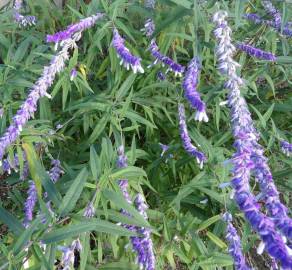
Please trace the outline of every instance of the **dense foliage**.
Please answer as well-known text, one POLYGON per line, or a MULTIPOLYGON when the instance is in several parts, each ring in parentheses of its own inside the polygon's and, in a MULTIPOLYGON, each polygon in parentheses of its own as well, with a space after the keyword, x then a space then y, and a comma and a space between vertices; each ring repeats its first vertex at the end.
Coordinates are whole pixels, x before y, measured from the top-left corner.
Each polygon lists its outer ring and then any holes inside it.
MULTIPOLYGON (((245 85, 239 90, 245 98, 275 181, 282 202, 288 209, 291 205, 292 163, 289 157, 292 133, 292 60, 288 27, 292 9, 288 1, 275 1, 275 6, 281 13, 280 21, 269 22, 270 16, 259 1, 238 0, 234 1, 164 0, 147 2, 118 0, 112 1, 83 1, 67 0, 63 10, 57 8, 51 0, 26 1, 21 11, 28 16, 29 23, 23 23, 24 17, 16 17, 11 3, 2 9, 0 15, 0 135, 4 136, 8 126, 21 118, 12 118, 25 101, 36 110, 33 118, 22 123, 23 130, 13 130, 14 142, 11 136, 0 144, 0 155, 3 159, 0 175, 0 269, 64 269, 64 261, 73 258, 75 269, 138 269, 143 259, 134 253, 143 245, 149 251, 153 243, 156 269, 233 269, 234 262, 227 249, 240 241, 247 264, 256 269, 269 269, 278 262, 271 259, 266 252, 255 253, 261 241, 233 200, 233 191, 229 183, 233 166, 231 160, 236 148, 227 100, 228 88, 225 83, 226 79, 217 68, 222 60, 213 31, 216 25, 212 18, 218 10, 228 11, 228 23, 232 30, 232 42, 240 48, 232 56, 240 65, 238 72, 245 85), (51 35, 91 15, 89 29, 62 42, 65 34, 71 35, 76 30, 57 36, 51 35), (41 94, 36 97, 29 91, 37 81, 41 94), (256 13, 258 17, 247 20, 246 13, 256 13), (199 94, 193 94, 188 88, 194 84, 199 94), (149 32, 141 31, 146 20, 149 32), (141 235, 148 240, 140 244, 141 235), (198 75, 198 80, 192 81, 194 73, 198 75), (50 64, 54 69, 42 69, 50 64), (185 73, 190 75, 189 80, 184 79, 185 73), (256 51, 247 46, 261 48, 256 51)), ((259 184, 252 178, 250 185, 264 214, 268 213, 263 205, 259 184)))

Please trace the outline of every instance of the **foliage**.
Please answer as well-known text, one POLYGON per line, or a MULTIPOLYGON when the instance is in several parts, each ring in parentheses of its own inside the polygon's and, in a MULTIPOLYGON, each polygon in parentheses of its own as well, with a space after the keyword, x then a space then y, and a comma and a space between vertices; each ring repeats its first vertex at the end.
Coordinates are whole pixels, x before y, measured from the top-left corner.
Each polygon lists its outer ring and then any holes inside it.
MULTIPOLYGON (((247 86, 242 93, 246 98, 263 145, 284 203, 289 207, 289 192, 292 182, 292 161, 280 152, 279 138, 289 139, 292 135, 292 96, 291 92, 292 72, 291 41, 266 26, 256 26, 242 18, 245 12, 257 12, 264 15, 260 1, 218 1, 159 0, 153 14, 138 1, 93 1, 89 4, 73 0, 67 1, 64 10, 58 10, 50 0, 28 1, 31 12, 39 19, 35 26, 21 30, 12 19, 11 9, 3 9, 0 15, 0 87, 1 106, 4 110, 0 123, 1 135, 5 130, 11 119, 54 52, 53 45, 45 43, 46 34, 51 34, 82 18, 102 11, 107 15, 91 29, 85 31, 64 71, 60 74, 49 92, 53 99, 43 97, 39 103, 39 109, 34 118, 25 127, 16 143, 8 149, 8 157, 12 160, 13 154, 25 151, 28 161, 31 178, 35 181, 38 191, 38 204, 34 219, 30 227, 26 229, 22 226, 24 204, 28 182, 19 179, 19 172, 1 176, 0 194, 1 198, 0 215, 1 226, 0 257, 0 269, 22 269, 24 260, 28 260, 30 269, 54 269, 62 257, 59 246, 69 246, 78 236, 83 247, 75 262, 79 269, 126 269, 136 269, 135 255, 128 244, 131 233, 117 223, 124 223, 147 227, 151 226, 158 269, 232 269, 233 262, 226 250, 227 245, 224 236, 225 225, 220 216, 228 207, 235 217, 235 224, 242 237, 243 251, 247 253, 249 264, 263 268, 263 256, 254 257, 252 253, 259 242, 230 198, 230 188, 220 189, 219 185, 230 180, 230 166, 227 161, 234 151, 229 118, 229 109, 221 103, 227 98, 223 80, 216 69, 214 54, 213 24, 210 19, 215 11, 222 8, 228 11, 235 41, 248 43, 278 55, 276 64, 258 60, 238 51, 236 58, 241 63, 241 74, 247 86), (149 41, 140 30, 148 17, 153 17, 156 25, 155 35, 160 51, 185 66, 196 55, 203 61, 198 89, 207 105, 208 124, 194 121, 195 113, 184 99, 180 79, 169 72, 165 81, 157 79, 157 71, 166 69, 157 64, 145 70, 145 74, 134 74, 121 66, 111 43, 113 26, 117 28, 125 39, 127 47, 136 55, 142 58, 143 67, 150 65, 153 59, 148 49, 149 41), (184 151, 179 134, 177 106, 178 101, 186 104, 187 122, 191 138, 209 158, 201 170, 195 160, 184 151), (148 206, 149 225, 123 197, 118 186, 118 179, 129 179, 131 197, 138 192, 144 193, 148 206), (64 174, 55 185, 49 179, 50 162, 52 158, 59 158, 64 174), (129 167, 118 169, 116 165, 117 149, 121 144, 125 145, 129 167), (91 199, 96 209, 96 218, 86 220, 83 216, 84 210, 91 199), (51 215, 46 206, 43 192, 47 192, 55 214, 51 215), (77 77, 70 82, 70 72, 76 66, 78 73, 77 77), (162 156, 159 142, 168 145, 169 149, 162 156), (123 216, 120 212, 121 207, 129 212, 131 216, 123 216), (46 251, 41 250, 45 243, 46 251)), ((284 1, 277 4, 285 22, 291 19, 291 7, 284 1)), ((24 168, 24 161, 20 158, 20 174, 24 168)), ((255 183, 254 191, 259 190, 255 183)))

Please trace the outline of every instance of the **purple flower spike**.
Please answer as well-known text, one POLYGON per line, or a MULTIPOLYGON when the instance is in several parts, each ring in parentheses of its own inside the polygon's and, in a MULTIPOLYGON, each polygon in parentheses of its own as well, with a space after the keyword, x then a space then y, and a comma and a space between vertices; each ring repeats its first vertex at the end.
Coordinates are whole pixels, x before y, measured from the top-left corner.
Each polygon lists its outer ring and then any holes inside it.
POLYGON ((52 166, 49 172, 50 177, 53 182, 55 183, 59 180, 60 176, 64 173, 62 170, 60 161, 57 158, 56 160, 52 160, 51 162, 51 166, 52 166))
POLYGON ((281 26, 282 19, 281 16, 280 12, 275 8, 271 2, 272 1, 262 1, 262 4, 264 8, 271 17, 272 15, 275 25, 276 26, 280 28, 281 26))
POLYGON ((35 16, 31 16, 29 15, 25 16, 20 13, 20 11, 22 7, 23 1, 21 0, 15 0, 13 8, 14 10, 14 18, 15 20, 19 25, 21 27, 31 26, 36 24, 36 18, 35 16))
POLYGON ((76 47, 76 41, 80 40, 80 35, 74 37, 74 39, 67 39, 62 45, 62 49, 54 56, 50 62, 49 66, 45 66, 42 73, 41 77, 37 81, 31 89, 27 99, 24 102, 13 118, 12 123, 7 129, 0 139, 0 161, 1 161, 6 150, 10 145, 14 143, 20 134, 23 128, 29 119, 33 117, 35 112, 37 111, 37 103, 40 98, 46 96, 50 98, 51 97, 47 92, 47 91, 53 83, 54 80, 57 74, 61 72, 65 68, 65 63, 69 58, 69 50, 74 47, 76 47))
POLYGON ((274 22, 276 21, 262 19, 259 15, 251 13, 244 15, 244 18, 255 23, 256 24, 264 24, 275 29, 279 33, 284 35, 290 37, 292 36, 292 28, 291 30, 289 24, 286 24, 283 29, 281 29, 281 25, 278 25, 274 22))
POLYGON ((87 29, 92 27, 96 22, 104 16, 105 15, 101 13, 97 13, 97 14, 91 16, 83 19, 81 20, 77 23, 69 25, 65 30, 58 32, 52 35, 47 35, 47 42, 51 42, 58 43, 67 39, 68 39, 72 38, 73 34, 81 32, 87 29))
POLYGON ((197 110, 195 118, 195 120, 201 121, 208 122, 208 118, 206 112, 206 108, 205 104, 201 99, 199 92, 197 90, 198 81, 200 69, 200 64, 198 58, 195 57, 195 58, 191 60, 188 66, 188 68, 185 75, 184 80, 182 85, 185 91, 185 96, 186 98, 189 102, 192 107, 197 110))
POLYGON ((292 144, 288 143, 290 142, 285 141, 281 141, 281 148, 282 152, 288 156, 289 157, 292 153, 292 144))
POLYGON ((123 65, 128 71, 131 67, 134 73, 144 73, 144 70, 141 64, 141 58, 135 56, 131 54, 129 50, 125 45, 125 41, 120 35, 117 30, 118 29, 114 29, 113 32, 113 37, 112 44, 116 51, 117 55, 117 57, 121 59, 120 61, 120 65, 123 65))
POLYGON ((223 220, 227 223, 226 234, 226 238, 229 244, 228 250, 234 261, 235 270, 250 270, 250 267, 247 266, 242 250, 240 238, 235 228, 231 223, 232 219, 232 215, 226 212, 223 216, 223 220))
POLYGON ((241 50, 242 51, 246 52, 246 53, 259 59, 261 59, 269 61, 276 61, 276 56, 273 54, 254 47, 253 46, 241 43, 239 43, 238 45, 237 43, 237 48, 241 50))
POLYGON ((263 185, 263 180, 260 180, 260 171, 257 170, 263 163, 258 152, 259 148, 257 141, 259 137, 253 125, 252 119, 246 103, 240 92, 240 88, 243 83, 242 79, 236 74, 236 68, 240 65, 232 59, 235 49, 231 42, 231 29, 226 22, 227 12, 221 11, 214 14, 213 20, 216 24, 216 28, 214 32, 218 44, 216 50, 216 54, 219 61, 219 69, 228 79, 224 86, 229 90, 228 100, 228 104, 231 109, 231 118, 233 135, 235 139, 235 143, 236 153, 232 156, 233 168, 232 172, 233 176, 231 183, 234 190, 234 198, 239 207, 252 227, 259 235, 263 242, 262 246, 272 257, 281 262, 283 269, 290 269, 292 264, 291 251, 283 240, 282 236, 277 230, 277 228, 285 233, 289 224, 286 213, 279 203, 276 190, 271 178, 266 178, 266 189, 263 185), (249 182, 252 172, 254 172, 259 182, 262 193, 268 195, 272 195, 271 200, 266 197, 265 204, 269 210, 273 206, 274 213, 269 212, 272 218, 269 218, 260 211, 260 207, 250 190, 249 182), (278 223, 278 217, 286 218, 284 223, 278 223), (257 157, 261 162, 259 163, 255 162, 257 157))
POLYGON ((196 148, 191 142, 191 140, 188 133, 186 122, 185 109, 183 104, 179 104, 178 107, 179 122, 180 130, 180 134, 183 144, 185 150, 191 155, 196 158, 196 160, 198 163, 201 169, 203 168, 203 165, 206 160, 207 160, 205 155, 196 148))
MULTIPOLYGON (((147 228, 141 227, 137 227, 136 230, 139 235, 140 236, 135 236, 131 237, 132 243, 134 249, 137 253, 137 260, 140 267, 140 269, 150 270, 154 270, 155 268, 155 259, 153 247, 153 243, 151 239, 151 230, 147 228)), ((138 194, 134 202, 137 209, 141 215, 142 216, 143 216, 145 220, 149 220, 146 212, 147 206, 142 195, 138 194)))
POLYGON ((170 58, 160 53, 159 48, 156 43, 154 39, 152 39, 150 45, 149 49, 152 55, 155 59, 155 60, 153 63, 153 65, 158 64, 156 63, 161 62, 164 67, 164 65, 168 66, 168 70, 170 70, 174 72, 175 74, 175 76, 181 76, 185 69, 183 66, 175 62, 170 58))
POLYGON ((32 220, 33 218, 33 211, 37 201, 37 192, 36 187, 34 181, 30 180, 29 183, 29 188, 27 192, 28 196, 25 202, 24 206, 25 218, 23 223, 26 228, 32 220))
POLYGON ((66 270, 71 270, 74 264, 75 256, 74 251, 77 250, 80 252, 82 250, 82 246, 79 239, 76 240, 74 240, 70 246, 64 247, 62 246, 57 248, 62 251, 63 254, 61 259, 60 266, 61 264, 63 268, 61 269, 66 270))
POLYGON ((147 19, 145 22, 143 30, 142 28, 141 30, 146 36, 147 37, 151 37, 153 34, 155 30, 155 25, 153 20, 151 19, 147 19))
MULTIPOLYGON (((127 162, 127 158, 124 152, 124 147, 122 144, 118 149, 118 154, 117 167, 120 168, 124 168, 128 166, 127 162)), ((123 194, 125 199, 126 199, 128 203, 132 203, 130 196, 128 192, 128 180, 126 179, 122 179, 120 180, 119 181, 119 185, 121 190, 123 194)))

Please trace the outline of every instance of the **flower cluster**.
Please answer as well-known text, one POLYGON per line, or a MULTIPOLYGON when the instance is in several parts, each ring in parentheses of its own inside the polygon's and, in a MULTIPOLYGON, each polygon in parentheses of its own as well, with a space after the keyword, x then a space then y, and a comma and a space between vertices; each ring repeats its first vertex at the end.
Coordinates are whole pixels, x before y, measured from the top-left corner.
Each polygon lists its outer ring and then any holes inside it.
POLYGON ((168 70, 170 70, 174 72, 175 74, 175 76, 181 76, 185 69, 183 66, 175 62, 170 58, 160 53, 159 48, 156 43, 154 39, 152 39, 150 44, 149 49, 152 55, 155 59, 155 60, 153 63, 154 65, 160 62, 164 65, 168 66, 168 70))
POLYGON ((274 22, 277 27, 281 27, 281 22, 282 20, 281 15, 277 9, 275 8, 271 2, 272 1, 262 1, 262 4, 267 13, 273 18, 274 22))
POLYGON ((95 209, 93 203, 91 202, 93 201, 89 202, 85 209, 83 216, 87 218, 91 218, 94 217, 95 213, 95 209))
POLYGON ((259 59, 261 59, 269 61, 276 61, 276 56, 273 54, 254 47, 253 46, 242 43, 238 43, 240 44, 237 44, 237 48, 241 50, 242 51, 246 52, 246 53, 259 59))
POLYGON ((259 16, 259 15, 253 13, 249 13, 244 15, 244 18, 255 23, 256 24, 264 24, 269 26, 273 28, 278 32, 289 37, 291 37, 292 35, 292 29, 290 29, 290 25, 288 22, 281 30, 281 25, 279 25, 273 20, 266 20, 259 16))
POLYGON ((59 180, 60 176, 64 173, 62 170, 60 160, 56 159, 55 159, 51 161, 51 166, 52 166, 49 172, 50 177, 53 182, 55 183, 59 180))
MULTIPOLYGON (((130 237, 132 245, 134 250, 137 254, 137 261, 141 269, 150 270, 155 270, 155 260, 152 241, 150 236, 152 232, 148 228, 138 227, 133 225, 129 225, 125 224, 124 227, 130 230, 139 234, 138 236, 134 236, 130 237)), ((137 209, 146 221, 148 219, 147 215, 145 211, 147 207, 145 203, 141 194, 138 194, 134 202, 137 209)), ((118 149, 118 154, 117 167, 122 168, 127 167, 127 158, 124 152, 124 147, 121 145, 118 149)), ((127 189, 128 187, 128 181, 125 179, 119 181, 119 185, 124 197, 128 203, 132 204, 130 196, 127 189)), ((125 215, 130 216, 128 212, 122 209, 122 213, 125 215)))
MULTIPOLYGON (((16 154, 15 153, 13 161, 8 158, 4 159, 2 163, 2 170, 4 173, 11 174, 11 170, 13 170, 16 172, 18 172, 20 166, 19 161, 18 155, 16 154)), ((23 171, 21 175, 20 174, 20 179, 23 180, 28 177, 29 171, 28 162, 27 162, 25 153, 23 153, 22 156, 23 156, 24 164, 23 171)))
POLYGON ((62 257, 60 264, 63 268, 61 269, 66 270, 71 270, 74 264, 75 257, 74 252, 76 250, 78 250, 80 252, 82 250, 82 246, 79 239, 75 240, 74 240, 70 246, 66 247, 58 247, 58 249, 62 251, 63 254, 62 257))
POLYGON ((37 192, 36 187, 34 181, 30 180, 29 183, 29 188, 27 192, 28 196, 25 202, 24 207, 25 216, 24 221, 23 223, 25 227, 28 227, 33 218, 33 211, 37 201, 37 192))
POLYGON ((226 234, 226 238, 229 244, 228 249, 228 250, 234 261, 235 270, 249 270, 250 268, 246 263, 242 250, 240 238, 235 228, 231 223, 232 219, 232 215, 229 213, 225 213, 223 216, 223 220, 227 223, 226 234))
POLYGON ((121 59, 120 61, 120 65, 123 65, 127 70, 132 69, 134 73, 141 72, 139 73, 144 73, 144 70, 141 64, 141 58, 132 55, 128 48, 124 45, 125 41, 120 35, 117 29, 113 29, 113 37, 112 44, 116 51, 117 55, 117 57, 121 59))
MULTIPOLYGON (((147 228, 141 227, 136 227, 136 232, 140 235, 138 236, 132 236, 131 239, 132 244, 137 253, 137 260, 139 265, 141 269, 150 270, 154 270, 155 268, 155 259, 153 247, 153 243, 151 239, 151 230, 147 228)), ((138 194, 134 202, 136 207, 139 212, 144 218, 146 220, 148 219, 147 212, 146 214, 147 205, 145 204, 143 196, 140 194, 138 194)))
POLYGON ((146 37, 151 37, 153 34, 155 30, 155 25, 153 19, 150 18, 146 20, 144 26, 144 28, 140 29, 145 33, 146 37))
POLYGON ((202 168, 205 161, 207 160, 205 155, 201 152, 191 143, 191 139, 189 136, 186 123, 185 109, 183 104, 179 104, 178 107, 179 122, 180 130, 180 134, 183 144, 184 147, 187 152, 194 157, 195 157, 200 167, 201 168, 202 168))
MULTIPOLYGON (((240 88, 243 83, 242 79, 236 74, 236 68, 240 65, 232 59, 235 48, 231 42, 231 29, 226 22, 227 12, 220 11, 214 14, 213 20, 217 26, 214 33, 218 43, 216 50, 216 54, 219 61, 219 71, 228 78, 224 86, 229 90, 228 99, 228 104, 231 110, 231 118, 233 135, 235 139, 235 144, 236 152, 232 158, 233 166, 233 178, 231 182, 235 193, 234 198, 239 207, 255 231, 257 231, 263 242, 263 246, 271 256, 280 261, 284 269, 288 269, 292 264, 289 247, 285 245, 281 235, 276 228, 278 217, 273 219, 267 217, 260 211, 260 207, 250 190, 249 182, 251 175, 251 171, 255 171, 257 174, 258 181, 266 181, 266 195, 272 195, 272 199, 266 198, 265 203, 269 209, 271 205, 277 215, 286 215, 284 211, 279 211, 279 204, 277 198, 277 194, 271 178, 261 179, 258 170, 259 166, 264 164, 262 158, 260 164, 255 162, 255 157, 260 159, 258 152, 259 146, 257 142, 259 136, 254 128, 250 113, 244 99, 240 94, 240 88)), ((261 190, 264 186, 260 183, 261 190)), ((282 225, 277 226, 280 230, 282 225)))
POLYGON ((201 99, 199 92, 197 90, 197 84, 198 86, 200 68, 199 59, 195 56, 190 62, 187 69, 182 85, 185 91, 185 96, 186 98, 189 102, 192 107, 197 110, 195 118, 196 120, 201 121, 208 122, 208 118, 206 112, 206 108, 205 104, 201 99))
POLYGON ((47 92, 48 88, 52 85, 57 73, 59 73, 64 69, 65 65, 65 61, 69 59, 69 50, 76 45, 75 41, 79 40, 80 36, 76 36, 72 39, 66 39, 62 45, 62 49, 57 53, 50 62, 49 66, 45 66, 42 73, 41 77, 37 81, 31 89, 27 99, 24 102, 13 118, 12 123, 7 129, 0 139, 0 160, 2 160, 4 154, 7 147, 14 143, 20 134, 24 126, 27 122, 33 116, 37 109, 37 103, 40 98, 46 96, 50 98, 50 96, 47 92))
POLYGON ((51 42, 58 43, 67 39, 71 39, 73 35, 73 34, 81 32, 87 29, 92 27, 96 22, 104 16, 105 15, 101 13, 97 13, 97 14, 91 16, 83 19, 81 20, 77 23, 70 25, 64 30, 56 33, 52 35, 47 35, 47 42, 51 42))
POLYGON ((29 15, 25 16, 20 13, 20 11, 22 7, 23 1, 21 0, 15 0, 14 5, 14 18, 17 23, 22 27, 31 26, 36 24, 36 17, 34 16, 29 15))
POLYGON ((292 153, 292 144, 288 143, 290 142, 285 141, 281 141, 281 148, 282 152, 288 156, 290 156, 292 153))

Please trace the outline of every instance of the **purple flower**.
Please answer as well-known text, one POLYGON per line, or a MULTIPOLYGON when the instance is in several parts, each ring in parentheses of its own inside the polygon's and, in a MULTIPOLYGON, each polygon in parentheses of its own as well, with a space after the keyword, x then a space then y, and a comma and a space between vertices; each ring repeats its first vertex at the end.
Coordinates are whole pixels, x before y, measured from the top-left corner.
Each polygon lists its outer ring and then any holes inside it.
POLYGON ((153 63, 153 65, 158 64, 156 63, 161 62, 164 67, 164 65, 168 66, 168 70, 166 71, 170 70, 174 72, 175 74, 175 76, 181 76, 185 69, 183 66, 175 62, 170 58, 161 54, 157 45, 154 39, 152 39, 150 45, 149 49, 152 55, 155 59, 155 60, 153 63))
POLYGON ((197 90, 198 81, 200 69, 200 65, 197 56, 190 61, 188 68, 185 74, 184 80, 182 85, 185 91, 185 96, 186 98, 189 102, 192 107, 197 110, 195 118, 195 120, 201 121, 208 122, 208 118, 206 112, 206 108, 205 104, 201 99, 199 92, 197 90))
POLYGON ((69 59, 69 50, 76 46, 76 41, 78 41, 81 36, 77 36, 72 39, 68 39, 62 44, 62 48, 53 58, 50 62, 50 65, 44 67, 41 77, 37 81, 31 89, 27 99, 24 102, 13 118, 12 123, 7 129, 0 139, 0 162, 2 159, 4 154, 7 147, 14 143, 20 134, 23 128, 29 119, 34 116, 37 109, 37 103, 40 98, 45 96, 50 97, 50 96, 47 92, 48 88, 52 85, 57 73, 59 73, 63 70, 65 65, 65 61, 69 59))
MULTIPOLYGON (((17 153, 16 155, 15 153, 13 161, 8 158, 4 159, 2 163, 2 169, 4 173, 11 174, 11 170, 13 170, 16 172, 18 172, 20 164, 19 163, 19 159, 17 153)), ((20 179, 23 180, 28 177, 29 171, 28 162, 27 162, 25 153, 23 151, 22 156, 22 157, 24 161, 24 165, 22 174, 20 175, 20 179)))
MULTIPOLYGON (((131 239, 132 244, 134 249, 137 253, 137 260, 140 267, 140 269, 150 270, 154 270, 155 268, 155 259, 153 247, 153 243, 151 239, 151 230, 147 228, 141 227, 136 227, 136 232, 140 235, 138 236, 132 236, 131 239)), ((137 209, 141 215, 142 216, 143 216, 145 220, 149 220, 146 212, 147 206, 142 195, 138 194, 134 202, 137 209)))
POLYGON ((157 77, 160 81, 164 81, 166 78, 165 74, 161 71, 158 71, 157 73, 157 77))
POLYGON ((229 244, 228 249, 228 250, 234 261, 234 265, 236 270, 249 270, 250 268, 246 263, 242 250, 240 238, 235 228, 231 223, 232 219, 232 218, 231 214, 227 213, 226 212, 223 216, 223 220, 227 223, 226 234, 226 238, 229 244))
POLYGON ((29 188, 27 192, 28 196, 25 202, 24 207, 25 216, 24 221, 23 223, 25 227, 28 227, 33 218, 33 211, 37 201, 37 192, 36 187, 34 181, 30 180, 29 183, 29 188))
POLYGON ((275 8, 271 2, 272 1, 262 1, 262 4, 264 8, 267 12, 268 14, 272 16, 274 21, 275 25, 276 26, 280 28, 281 26, 281 22, 282 20, 281 15, 277 9, 275 8))
MULTIPOLYGON (((224 86, 229 90, 228 99, 228 103, 231 110, 231 118, 233 135, 235 139, 235 144, 236 152, 233 156, 233 178, 231 182, 234 190, 234 199, 254 230, 259 234, 263 242, 263 246, 270 255, 281 262, 283 268, 289 268, 292 264, 292 259, 289 253, 289 249, 285 244, 281 236, 275 226, 277 223, 275 219, 269 218, 260 212, 260 208, 255 198, 250 190, 249 182, 252 171, 256 170, 259 165, 254 159, 254 155, 258 154, 256 144, 259 137, 253 125, 252 119, 246 103, 244 99, 240 94, 240 88, 243 83, 242 79, 236 74, 236 68, 240 65, 232 59, 235 49, 231 42, 231 29, 228 25, 226 19, 228 13, 224 11, 220 11, 214 14, 213 21, 217 24, 214 33, 218 43, 216 50, 216 54, 219 61, 219 69, 228 79, 224 86)), ((259 183, 263 193, 268 191, 259 183)), ((275 201, 274 207, 278 208, 278 201, 275 201)), ((269 209, 270 202, 267 199, 266 204, 269 209)), ((273 186, 270 178, 269 181, 269 186, 273 186)), ((273 199, 276 199, 273 187, 273 199)), ((259 175, 255 176, 259 179, 259 175)), ((273 218, 274 216, 270 213, 273 218)))
POLYGON ((70 246, 66 247, 62 246, 57 248, 63 252, 60 264, 63 268, 61 269, 66 270, 71 270, 74 264, 75 257, 74 252, 76 250, 78 250, 80 252, 82 250, 82 246, 79 239, 75 240, 74 240, 70 246))
POLYGON ((83 31, 87 29, 92 27, 96 22, 104 16, 105 15, 101 13, 97 13, 97 14, 91 16, 83 19, 81 20, 77 23, 69 25, 65 30, 58 32, 52 35, 47 35, 47 42, 51 42, 58 43, 67 39, 71 39, 73 35, 73 34, 82 32, 83 31))
POLYGON ((95 209, 93 203, 91 202, 89 202, 85 209, 83 216, 87 218, 91 218, 94 217, 95 213, 95 209))
POLYGON ((162 149, 161 156, 160 154, 161 158, 169 148, 169 146, 161 143, 159 143, 159 144, 162 149))
POLYGON ((292 153, 292 144, 288 143, 290 142, 285 141, 281 141, 281 144, 280 142, 282 152, 288 156, 289 157, 292 153))
POLYGON ((246 53, 259 59, 262 59, 270 61, 276 61, 276 56, 273 54, 254 47, 253 46, 241 43, 239 43, 238 45, 237 43, 237 48, 241 50, 242 51, 246 52, 246 53))
POLYGON ((180 130, 180 134, 183 144, 185 150, 191 155, 196 158, 197 161, 200 167, 201 168, 202 168, 205 161, 207 160, 205 155, 196 148, 191 142, 191 140, 188 133, 186 122, 185 109, 183 104, 179 104, 178 107, 179 122, 180 130))
POLYGON ((55 159, 51 161, 51 166, 52 166, 49 172, 49 175, 52 181, 55 183, 59 180, 60 176, 64 173, 62 170, 60 161, 57 159, 55 159))
MULTIPOLYGON (((118 149, 118 154, 117 167, 120 168, 124 168, 128 166, 127 162, 127 158, 124 152, 124 147, 122 144, 118 149)), ((126 179, 122 179, 120 180, 119 181, 119 185, 122 192, 124 196, 124 197, 127 201, 127 202, 131 204, 132 202, 130 198, 130 196, 128 192, 128 180, 126 179)))
POLYGON ((117 57, 121 59, 120 61, 120 65, 123 65, 128 71, 131 67, 134 73, 139 72, 144 74, 144 70, 141 64, 141 58, 132 55, 128 48, 124 45, 125 41, 119 34, 117 29, 113 29, 113 37, 112 44, 116 51, 117 55, 117 57))
POLYGON ((73 81, 77 76, 77 72, 76 68, 73 68, 70 73, 70 80, 73 81))
POLYGON ((155 25, 153 20, 149 18, 149 19, 146 20, 144 26, 144 28, 140 30, 144 31, 142 32, 145 33, 146 37, 151 37, 153 34, 155 30, 155 25))

